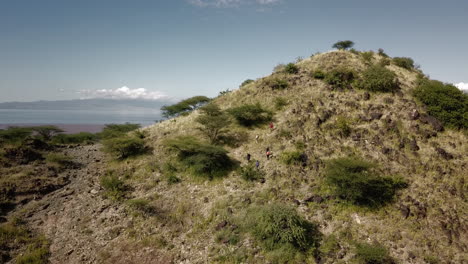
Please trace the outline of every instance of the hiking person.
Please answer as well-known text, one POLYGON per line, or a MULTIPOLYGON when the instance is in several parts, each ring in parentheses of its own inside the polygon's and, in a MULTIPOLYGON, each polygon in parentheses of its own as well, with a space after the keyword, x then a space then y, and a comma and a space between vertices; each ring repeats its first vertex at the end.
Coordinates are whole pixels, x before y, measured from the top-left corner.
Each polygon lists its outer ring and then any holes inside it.
POLYGON ((250 162, 251 156, 252 155, 248 153, 246 157, 247 161, 250 162))
POLYGON ((272 154, 269 147, 266 149, 266 155, 268 161, 269 159, 272 154))
POLYGON ((255 165, 258 170, 259 168, 260 162, 257 160, 255 165))
POLYGON ((269 126, 272 131, 274 129, 274 125, 273 122, 270 122, 269 126))

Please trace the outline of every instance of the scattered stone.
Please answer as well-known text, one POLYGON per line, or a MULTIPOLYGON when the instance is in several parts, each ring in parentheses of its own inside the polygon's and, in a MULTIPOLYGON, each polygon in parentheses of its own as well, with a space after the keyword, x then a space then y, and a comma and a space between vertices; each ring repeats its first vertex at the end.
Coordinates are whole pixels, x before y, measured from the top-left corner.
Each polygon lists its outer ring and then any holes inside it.
POLYGON ((209 202, 209 198, 208 197, 204 197, 203 200, 204 203, 208 203, 209 202))
POLYGON ((417 120, 419 118, 420 114, 416 109, 413 109, 409 114, 410 121, 411 120, 417 120))
POLYGON ((443 157, 444 159, 449 160, 454 158, 454 156, 443 149, 439 147, 435 147, 437 148, 435 149, 439 155, 443 157))
POLYGON ((391 150, 391 148, 383 147, 382 149, 382 153, 385 155, 390 154, 391 150))
POLYGON ((319 195, 314 195, 310 196, 311 197, 305 199, 304 202, 304 203, 313 202, 318 203, 322 203, 324 200, 324 198, 319 195))
POLYGON ((225 220, 223 221, 217 224, 219 225, 216 226, 216 230, 218 231, 224 228, 228 225, 228 222, 225 220))
POLYGON ((363 94, 363 100, 367 101, 368 100, 370 99, 370 93, 366 92, 363 94))
POLYGON ((413 151, 419 151, 420 148, 419 147, 417 144, 417 142, 415 138, 413 138, 409 143, 410 150, 413 151))

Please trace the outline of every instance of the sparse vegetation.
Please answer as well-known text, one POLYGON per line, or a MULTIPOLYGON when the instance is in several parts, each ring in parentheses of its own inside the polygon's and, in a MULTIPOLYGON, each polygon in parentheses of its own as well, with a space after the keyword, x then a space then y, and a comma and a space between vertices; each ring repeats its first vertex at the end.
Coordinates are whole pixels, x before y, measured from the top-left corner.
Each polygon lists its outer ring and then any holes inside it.
POLYGON ((98 137, 97 134, 95 134, 87 132, 79 132, 81 133, 71 134, 60 134, 53 137, 51 141, 55 144, 91 144, 98 141, 98 137))
POLYGON ((348 119, 342 116, 338 116, 335 123, 335 128, 336 128, 340 136, 345 138, 351 135, 352 129, 348 120, 348 119))
POLYGON ((352 48, 354 46, 354 42, 349 40, 344 40, 346 41, 339 41, 335 43, 332 47, 341 50, 346 50, 352 48))
POLYGON ((64 154, 54 153, 50 153, 46 156, 45 160, 49 166, 52 166, 58 169, 58 170, 62 170, 73 165, 73 162, 71 157, 63 155, 64 154))
POLYGON ((361 263, 366 264, 392 264, 394 263, 393 259, 389 256, 388 251, 383 247, 379 245, 373 245, 365 243, 359 243, 356 247, 356 257, 361 263))
POLYGON ((263 171, 259 169, 255 168, 255 166, 253 162, 239 168, 239 173, 241 177, 242 178, 247 181, 253 181, 262 179, 265 175, 263 171))
POLYGON ((357 86, 361 89, 367 90, 373 92, 391 92, 395 91, 399 89, 399 85, 398 80, 396 74, 392 72, 392 71, 380 66, 371 66, 363 72, 362 77, 358 82, 357 86))
POLYGON ((276 97, 274 100, 275 109, 278 110, 280 110, 287 105, 288 105, 288 100, 286 98, 282 97, 276 97))
POLYGON ((304 153, 300 151, 286 151, 281 154, 281 161, 287 165, 298 165, 302 164, 302 163, 307 160, 304 160, 304 153))
POLYGON ((394 57, 392 60, 393 64, 402 68, 404 68, 410 70, 414 68, 414 63, 413 59, 406 57, 394 57))
POLYGON ((258 126, 267 123, 272 120, 273 115, 270 111, 266 110, 258 103, 256 104, 248 104, 233 108, 229 109, 228 111, 236 120, 240 125, 247 127, 258 126))
POLYGON ((289 85, 287 81, 283 79, 276 77, 274 78, 269 78, 266 80, 265 81, 265 85, 269 87, 273 90, 282 90, 288 88, 289 85))
POLYGON ((138 124, 127 123, 123 124, 107 124, 100 133, 97 134, 100 139, 109 139, 123 136, 127 133, 135 130, 140 128, 141 126, 138 124))
POLYGON ((407 186, 403 180, 379 175, 375 169, 376 164, 357 158, 351 157, 349 158, 339 158, 328 161, 325 175, 327 183, 333 187, 335 194, 344 199, 352 202, 356 204, 374 207, 384 205, 389 202, 394 198, 396 191, 407 186))
POLYGON ((243 81, 240 86, 240 88, 245 86, 249 84, 254 82, 254 80, 250 79, 246 79, 248 80, 243 81))
POLYGON ((366 64, 370 64, 372 63, 373 55, 374 57, 374 52, 372 51, 366 51, 368 52, 363 52, 361 53, 362 59, 366 64))
POLYGON ((323 79, 327 76, 326 75, 322 70, 317 70, 312 73, 313 78, 322 80, 323 79))
POLYGON ((166 145, 172 150, 176 151, 179 161, 191 172, 195 175, 206 178, 211 179, 224 176, 232 169, 234 168, 234 163, 227 155, 227 151, 221 147, 201 142, 192 137, 179 137, 177 138, 166 141, 166 145))
POLYGON ((449 84, 445 84, 441 82, 432 80, 421 80, 420 84, 414 91, 414 96, 426 106, 428 114, 438 119, 449 127, 457 129, 468 129, 468 95, 464 93, 454 86, 449 84))
POLYGON ((186 114, 206 104, 211 101, 211 99, 205 96, 195 96, 181 101, 175 104, 168 106, 164 106, 161 108, 162 112, 162 114, 165 118, 169 118, 176 117, 183 114, 186 114))
POLYGON ((117 173, 113 171, 108 171, 105 175, 101 177, 100 182, 101 186, 103 187, 105 191, 105 195, 114 200, 122 200, 125 196, 125 194, 128 188, 124 181, 118 177, 117 173))

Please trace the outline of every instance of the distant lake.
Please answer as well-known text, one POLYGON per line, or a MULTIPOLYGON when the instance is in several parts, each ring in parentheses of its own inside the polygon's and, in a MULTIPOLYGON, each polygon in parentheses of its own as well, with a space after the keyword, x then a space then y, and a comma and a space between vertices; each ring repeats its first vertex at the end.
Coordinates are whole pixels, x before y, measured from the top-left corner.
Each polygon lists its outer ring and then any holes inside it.
POLYGON ((33 110, 11 109, 0 109, 0 124, 73 124, 94 124, 98 125, 114 123, 137 123, 143 126, 147 126, 155 123, 155 120, 161 119, 160 112, 154 109, 142 110, 131 110, 127 111, 123 110, 97 110, 99 111, 91 110, 33 110))

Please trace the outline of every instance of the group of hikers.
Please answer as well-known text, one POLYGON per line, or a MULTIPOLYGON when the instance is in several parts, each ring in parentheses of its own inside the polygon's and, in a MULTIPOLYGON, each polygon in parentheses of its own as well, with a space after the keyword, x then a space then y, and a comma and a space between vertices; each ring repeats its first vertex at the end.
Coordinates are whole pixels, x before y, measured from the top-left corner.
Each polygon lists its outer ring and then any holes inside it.
MULTIPOLYGON (((265 152, 267 160, 269 160, 272 156, 272 152, 270 151, 270 147, 267 147, 265 152)), ((246 158, 248 163, 250 163, 251 159, 251 154, 249 153, 248 152, 246 158)), ((260 161, 258 160, 256 160, 255 165, 257 169, 258 169, 260 165, 260 161)), ((270 129, 273 130, 274 130, 274 124, 271 122, 269 125, 270 129)), ((258 144, 259 139, 259 135, 256 135, 255 138, 255 139, 258 144)))

